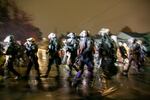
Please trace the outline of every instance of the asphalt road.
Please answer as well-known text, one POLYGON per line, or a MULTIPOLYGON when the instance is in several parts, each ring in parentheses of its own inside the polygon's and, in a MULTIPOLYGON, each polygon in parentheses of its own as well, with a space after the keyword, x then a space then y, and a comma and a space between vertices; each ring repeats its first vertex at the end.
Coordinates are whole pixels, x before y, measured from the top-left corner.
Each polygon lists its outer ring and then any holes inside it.
MULTIPOLYGON (((35 74, 34 67, 32 70, 30 74, 30 80, 15 80, 13 77, 5 80, 1 80, 0 83, 0 100, 149 100, 150 94, 150 65, 146 64, 144 67, 144 71, 143 72, 139 74, 135 74, 133 69, 132 71, 131 69, 129 76, 127 77, 122 76, 119 74, 112 78, 109 85, 114 86, 118 89, 117 90, 106 96, 102 96, 98 91, 100 87, 98 81, 97 83, 94 87, 90 88, 83 84, 79 86, 81 87, 76 88, 72 87, 68 81, 66 79, 66 75, 67 71, 65 70, 64 66, 60 66, 61 73, 61 77, 58 79, 54 77, 58 74, 56 74, 56 68, 54 64, 48 78, 41 78, 41 81, 39 81, 35 80, 35 74)), ((47 63, 46 59, 44 59, 39 61, 41 73, 44 74, 45 71, 47 67, 47 63)), ((18 67, 20 68, 15 68, 23 74, 26 68, 24 67, 18 67)))

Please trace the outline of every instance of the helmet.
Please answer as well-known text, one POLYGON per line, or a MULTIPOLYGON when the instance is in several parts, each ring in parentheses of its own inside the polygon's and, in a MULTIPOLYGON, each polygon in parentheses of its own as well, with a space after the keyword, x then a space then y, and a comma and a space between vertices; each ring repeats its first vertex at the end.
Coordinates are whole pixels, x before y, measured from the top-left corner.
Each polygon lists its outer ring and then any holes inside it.
POLYGON ((111 39, 117 43, 117 36, 113 35, 111 35, 111 39))
POLYGON ((126 47, 127 47, 127 43, 123 43, 123 46, 126 47))
POLYGON ((118 45, 121 46, 124 44, 122 42, 118 42, 118 45))
POLYGON ((15 41, 14 36, 15 35, 8 35, 4 40, 4 42, 14 42, 15 41))
POLYGON ((86 37, 88 34, 89 33, 85 30, 84 30, 78 35, 81 37, 86 37))
POLYGON ((56 34, 55 33, 51 33, 48 35, 48 39, 51 39, 56 38, 56 34))
POLYGON ((68 34, 67 33, 67 37, 74 38, 75 37, 75 33, 71 32, 68 34))
POLYGON ((137 40, 137 43, 141 45, 142 44, 142 40, 137 40))
POLYGON ((101 30, 97 33, 102 36, 107 35, 109 35, 110 29, 106 28, 101 28, 101 30))
POLYGON ((128 38, 128 43, 133 43, 135 40, 135 38, 130 38, 129 40, 128 38))
POLYGON ((67 40, 65 39, 61 41, 65 44, 67 43, 67 40))
POLYGON ((35 38, 31 37, 26 40, 30 42, 35 42, 35 38))

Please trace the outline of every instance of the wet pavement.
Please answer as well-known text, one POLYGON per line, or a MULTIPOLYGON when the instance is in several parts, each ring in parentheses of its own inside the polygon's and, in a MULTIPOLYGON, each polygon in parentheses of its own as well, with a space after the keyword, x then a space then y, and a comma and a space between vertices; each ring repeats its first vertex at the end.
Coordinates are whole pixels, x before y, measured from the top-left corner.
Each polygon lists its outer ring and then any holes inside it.
MULTIPOLYGON (((15 80, 14 78, 10 78, 5 80, 1 80, 0 83, 0 100, 149 100, 150 96, 150 65, 148 64, 144 66, 144 70, 142 73, 138 74, 134 74, 134 71, 131 70, 129 76, 127 77, 121 76, 119 73, 117 76, 113 77, 109 84, 110 86, 114 86, 118 88, 117 89, 116 91, 106 96, 100 96, 102 95, 98 92, 100 83, 98 84, 91 88, 89 88, 85 85, 82 85, 77 88, 72 87, 69 81, 66 80, 66 71, 64 67, 65 66, 60 66, 61 72, 61 76, 59 79, 55 77, 57 75, 55 66, 54 64, 48 78, 43 78, 42 77, 40 81, 35 80, 35 74, 34 67, 32 70, 30 74, 30 80, 15 80)), ((47 63, 46 59, 42 58, 43 59, 39 60, 41 73, 44 74, 46 67, 47 63)), ((25 67, 17 68, 17 70, 21 71, 23 74, 26 68, 25 67)))

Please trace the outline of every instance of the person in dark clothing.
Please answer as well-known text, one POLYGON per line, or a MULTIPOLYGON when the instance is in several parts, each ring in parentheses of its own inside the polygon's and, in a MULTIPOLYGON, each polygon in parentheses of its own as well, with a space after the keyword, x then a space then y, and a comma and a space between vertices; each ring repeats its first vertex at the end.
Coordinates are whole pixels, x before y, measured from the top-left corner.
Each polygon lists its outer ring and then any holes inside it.
POLYGON ((139 72, 140 68, 140 57, 141 59, 140 55, 141 57, 141 51, 140 53, 141 49, 141 48, 139 44, 138 44, 136 39, 132 39, 131 42, 131 44, 129 46, 129 63, 127 67, 123 72, 122 74, 125 76, 128 76, 128 73, 130 68, 132 64, 132 62, 133 62, 135 66, 136 72, 139 72))
MULTIPOLYGON (((15 79, 20 79, 21 77, 21 76, 14 68, 14 63, 17 58, 18 52, 19 52, 19 48, 15 40, 13 35, 10 35, 6 37, 4 41, 6 44, 4 48, 5 48, 5 52, 4 53, 6 56, 6 60, 5 65, 7 69, 4 71, 8 71, 7 70, 11 72, 15 75, 16 75, 15 79)), ((7 75, 6 76, 7 78, 7 75)))
POLYGON ((116 57, 116 50, 118 50, 114 47, 116 47, 114 41, 110 38, 109 33, 110 35, 110 30, 107 28, 103 28, 97 33, 101 36, 99 40, 99 52, 100 62, 100 66, 98 70, 101 70, 99 74, 100 74, 101 82, 102 83, 100 83, 102 87, 101 87, 99 92, 103 95, 107 95, 106 94, 111 92, 117 89, 113 88, 115 87, 110 87, 109 89, 108 83, 112 76, 116 75, 118 70, 117 69, 116 65, 115 67, 116 57))
POLYGON ((57 38, 55 33, 50 33, 48 36, 49 40, 48 51, 47 52, 49 55, 49 62, 47 68, 48 66, 48 68, 44 76, 41 76, 47 78, 51 69, 52 65, 52 64, 56 64, 57 71, 57 75, 56 78, 59 78, 60 77, 60 73, 59 66, 61 63, 61 58, 59 56, 59 52, 60 46, 57 38))
POLYGON ((145 61, 145 59, 147 55, 146 52, 147 54, 147 49, 144 45, 142 40, 138 40, 137 42, 140 46, 141 50, 140 48, 140 70, 143 70, 144 65, 145 61))
POLYGON ((88 72, 88 77, 87 75, 88 79, 87 82, 88 86, 91 86, 91 84, 93 80, 93 74, 94 64, 94 60, 93 53, 94 47, 92 39, 91 40, 88 36, 88 31, 84 30, 80 33, 79 47, 78 52, 79 62, 78 66, 79 64, 79 70, 73 80, 72 85, 75 87, 77 87, 82 80, 82 76, 84 71, 84 67, 86 64, 88 72))
POLYGON ((69 32, 71 33, 67 34, 67 40, 66 38, 64 42, 63 40, 64 44, 63 48, 64 52, 64 56, 62 62, 62 64, 65 64, 66 62, 66 64, 69 68, 68 73, 69 71, 68 75, 68 79, 70 79, 72 76, 72 68, 74 68, 77 72, 78 70, 74 63, 75 63, 75 62, 77 55, 77 49, 78 43, 77 39, 75 35, 75 33, 69 32))
POLYGON ((37 71, 37 74, 36 79, 38 79, 39 81, 40 77, 40 73, 38 59, 37 54, 38 50, 38 46, 35 42, 35 39, 33 38, 29 38, 28 37, 27 42, 26 41, 24 45, 25 47, 25 53, 27 54, 29 61, 25 75, 25 76, 28 80, 29 76, 29 74, 31 70, 32 66, 34 66, 36 71, 37 71))
POLYGON ((123 60, 127 58, 127 52, 125 48, 122 43, 122 42, 117 43, 119 44, 119 49, 121 56, 123 59, 123 60))

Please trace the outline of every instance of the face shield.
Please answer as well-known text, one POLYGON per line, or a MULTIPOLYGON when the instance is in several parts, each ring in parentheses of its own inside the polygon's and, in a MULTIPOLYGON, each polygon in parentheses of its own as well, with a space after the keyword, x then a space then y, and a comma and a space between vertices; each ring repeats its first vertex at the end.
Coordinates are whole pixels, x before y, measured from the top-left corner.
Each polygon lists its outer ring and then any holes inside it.
POLYGON ((80 36, 80 40, 85 40, 87 37, 87 31, 83 30, 79 35, 80 36))
POLYGON ((74 39, 75 37, 75 33, 71 33, 73 32, 70 33, 66 36, 71 39, 74 39))
POLYGON ((8 36, 4 39, 5 44, 6 43, 8 43, 16 41, 15 40, 13 35, 10 35, 8 36))
POLYGON ((28 38, 27 41, 28 44, 31 45, 35 42, 35 39, 33 38, 28 38))
POLYGON ((102 28, 98 33, 98 35, 104 36, 109 35, 110 31, 110 29, 106 28, 102 28))
POLYGON ((118 45, 121 46, 123 45, 122 42, 118 42, 118 45))
POLYGON ((130 38, 129 40, 128 38, 128 43, 131 44, 133 43, 135 39, 134 38, 130 38))
POLYGON ((55 33, 51 33, 48 35, 48 39, 52 40, 56 40, 56 34, 55 33))
POLYGON ((87 37, 80 37, 80 41, 86 41, 87 37))

